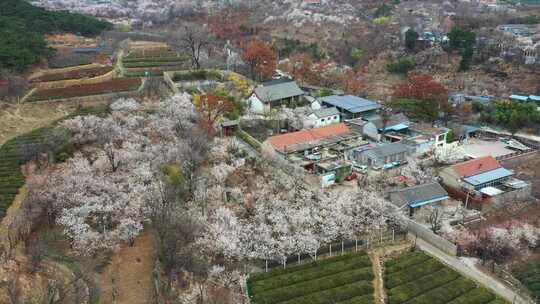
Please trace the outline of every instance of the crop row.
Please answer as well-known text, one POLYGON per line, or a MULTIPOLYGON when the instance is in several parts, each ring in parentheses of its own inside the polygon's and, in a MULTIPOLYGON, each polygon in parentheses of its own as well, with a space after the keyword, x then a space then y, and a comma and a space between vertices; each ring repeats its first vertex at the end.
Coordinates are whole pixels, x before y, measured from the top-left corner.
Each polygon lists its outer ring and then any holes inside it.
POLYGON ((423 304, 442 303, 446 303, 462 295, 477 287, 474 282, 470 280, 463 277, 461 277, 447 284, 440 286, 429 291, 419 296, 414 298, 406 303, 411 304, 423 304))
POLYGON ((180 69, 182 69, 182 66, 175 65, 177 66, 165 66, 159 67, 137 68, 130 68, 126 69, 126 71, 125 76, 130 77, 135 77, 156 76, 162 76, 164 72, 170 71, 174 71, 180 69))
POLYGON ((397 259, 387 261, 385 264, 385 271, 387 274, 400 271, 407 268, 411 267, 411 266, 420 264, 431 258, 423 252, 417 251, 416 252, 410 253, 397 259))
POLYGON ((177 58, 169 58, 172 60, 164 60, 150 61, 146 60, 138 61, 132 61, 124 62, 123 65, 126 68, 133 68, 152 67, 173 66, 177 66, 181 65, 185 62, 184 58, 179 57, 177 58))
POLYGON ((125 57, 127 59, 153 58, 163 58, 178 57, 178 55, 175 51, 165 48, 157 48, 155 49, 133 50, 128 53, 125 57))
POLYGON ((92 84, 84 84, 71 86, 63 88, 45 89, 38 90, 30 97, 29 101, 51 100, 78 97, 89 96, 137 90, 141 84, 141 80, 137 78, 122 78, 118 79, 115 79, 108 81, 92 84))
POLYGON ((371 282, 363 281, 349 284, 334 288, 321 291, 304 296, 293 299, 279 303, 282 304, 324 304, 338 302, 343 301, 357 297, 365 295, 373 296, 373 287, 371 282))
POLYGON ((292 266, 285 268, 275 269, 270 272, 265 272, 255 273, 250 276, 250 281, 254 282, 289 273, 315 268, 324 265, 334 263, 338 261, 346 260, 351 259, 358 258, 358 256, 365 256, 365 253, 357 254, 359 253, 353 253, 335 257, 326 259, 321 259, 311 262, 303 264, 292 266))
POLYGON ((463 294, 451 301, 446 304, 487 304, 504 303, 504 301, 496 298, 493 294, 484 288, 477 288, 463 294))
POLYGON ((374 278, 372 268, 369 266, 367 267, 339 273, 332 275, 298 283, 260 293, 256 293, 252 298, 254 303, 258 303, 273 304, 300 297, 305 296, 320 291, 334 288, 360 281, 370 281, 374 278))
POLYGON ((336 303, 338 304, 373 304, 374 302, 374 295, 372 294, 367 294, 365 295, 358 296, 342 301, 336 303))
POLYGON ((430 274, 435 272, 443 268, 444 266, 443 264, 434 259, 429 259, 420 264, 415 265, 409 268, 404 269, 390 274, 385 277, 385 284, 386 288, 390 289, 408 282, 430 274))
POLYGON ((92 68, 85 68, 59 73, 51 73, 40 76, 35 78, 31 80, 31 83, 44 82, 58 81, 67 80, 87 78, 91 78, 103 75, 109 72, 114 68, 110 67, 94 67, 92 68))
POLYGON ((389 300, 388 304, 397 304, 404 303, 409 300, 415 297, 420 295, 425 292, 445 284, 454 280, 460 276, 456 272, 448 268, 444 268, 436 272, 418 279, 396 287, 389 290, 388 293, 389 300))
POLYGON ((325 277, 342 272, 365 267, 371 265, 371 263, 368 256, 364 255, 359 255, 357 257, 345 260, 337 261, 335 263, 325 264, 318 267, 272 277, 264 280, 260 280, 252 283, 251 287, 251 291, 256 294, 266 291, 298 283, 303 281, 307 281, 323 277, 325 277))

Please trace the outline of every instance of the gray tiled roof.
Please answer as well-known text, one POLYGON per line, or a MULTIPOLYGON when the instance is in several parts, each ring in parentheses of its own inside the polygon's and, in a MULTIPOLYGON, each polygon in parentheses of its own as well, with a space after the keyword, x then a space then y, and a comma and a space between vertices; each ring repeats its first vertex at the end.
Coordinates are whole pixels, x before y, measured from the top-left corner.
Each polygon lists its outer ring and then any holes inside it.
POLYGON ((318 118, 323 118, 336 115, 339 115, 339 111, 335 107, 332 107, 328 108, 322 108, 318 110, 313 111, 312 114, 313 114, 318 118))
POLYGON ((262 101, 266 103, 287 98, 304 95, 304 93, 294 81, 289 81, 280 83, 257 87, 254 91, 258 98, 262 101))
POLYGON ((341 96, 339 95, 332 95, 330 96, 322 97, 321 100, 322 102, 331 106, 334 106, 348 112, 353 113, 359 113, 379 109, 381 106, 377 103, 373 101, 359 97, 350 95, 341 96))
POLYGON ((393 143, 389 144, 384 144, 367 151, 367 153, 371 154, 377 157, 378 158, 382 158, 400 153, 407 152, 409 151, 409 149, 406 145, 399 143, 393 143))
POLYGON ((412 205, 420 203, 438 199, 447 197, 449 195, 442 186, 436 182, 432 182, 434 183, 429 183, 411 187, 396 191, 393 195, 397 195, 400 199, 400 202, 393 202, 399 204, 405 204, 412 205))

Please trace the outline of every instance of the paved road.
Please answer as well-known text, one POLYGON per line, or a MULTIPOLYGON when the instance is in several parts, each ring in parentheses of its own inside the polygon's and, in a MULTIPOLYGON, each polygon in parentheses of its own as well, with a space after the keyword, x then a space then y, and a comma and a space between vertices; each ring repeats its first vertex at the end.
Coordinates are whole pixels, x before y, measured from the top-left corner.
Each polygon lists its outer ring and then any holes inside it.
POLYGON ((457 258, 449 255, 445 253, 419 238, 416 241, 417 246, 423 250, 434 256, 462 274, 480 283, 511 303, 522 304, 527 304, 532 303, 527 301, 518 295, 512 290, 505 285, 486 274, 475 268, 471 268, 457 258))

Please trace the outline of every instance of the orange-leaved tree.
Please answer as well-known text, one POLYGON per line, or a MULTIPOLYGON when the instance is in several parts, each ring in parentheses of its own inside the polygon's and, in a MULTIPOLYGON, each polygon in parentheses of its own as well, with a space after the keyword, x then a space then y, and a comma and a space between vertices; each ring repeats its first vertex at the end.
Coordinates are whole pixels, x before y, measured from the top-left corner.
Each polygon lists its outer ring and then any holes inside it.
POLYGON ((224 115, 233 111, 234 109, 234 105, 227 96, 222 96, 211 93, 206 93, 208 94, 201 95, 196 103, 196 106, 200 114, 201 122, 208 131, 210 133, 214 133, 216 125, 219 121, 224 115))
POLYGON ((276 63, 277 61, 275 53, 270 44, 254 39, 252 39, 247 43, 243 46, 241 56, 242 60, 247 64, 250 69, 251 77, 259 79, 267 79, 271 77, 276 67, 276 63))
POLYGON ((411 116, 418 116, 424 120, 436 120, 438 112, 448 113, 450 109, 448 102, 448 90, 440 83, 433 79, 431 75, 420 73, 409 73, 406 83, 399 85, 395 90, 393 95, 397 100, 394 105, 398 108, 402 105, 406 105, 407 109, 402 109, 407 112, 411 112, 411 116))

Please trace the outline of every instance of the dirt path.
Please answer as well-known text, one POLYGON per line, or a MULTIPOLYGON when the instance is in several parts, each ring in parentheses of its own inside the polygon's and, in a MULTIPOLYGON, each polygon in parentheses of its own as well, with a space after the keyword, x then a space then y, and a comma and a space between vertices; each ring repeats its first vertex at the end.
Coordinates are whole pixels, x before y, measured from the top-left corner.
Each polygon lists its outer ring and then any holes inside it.
POLYGON ((375 304, 385 304, 386 294, 384 289, 383 270, 382 266, 383 262, 383 257, 388 254, 395 252, 404 250, 412 245, 408 243, 401 244, 385 247, 375 249, 368 252, 368 254, 372 262, 374 274, 375 277, 373 282, 374 290, 375 304))
POLYGON ((133 247, 125 246, 113 255, 111 263, 102 274, 100 288, 101 292, 100 299, 100 304, 143 304, 152 303, 153 293, 153 285, 152 274, 154 266, 155 257, 154 244, 154 235, 151 230, 145 230, 135 241, 133 247))

